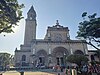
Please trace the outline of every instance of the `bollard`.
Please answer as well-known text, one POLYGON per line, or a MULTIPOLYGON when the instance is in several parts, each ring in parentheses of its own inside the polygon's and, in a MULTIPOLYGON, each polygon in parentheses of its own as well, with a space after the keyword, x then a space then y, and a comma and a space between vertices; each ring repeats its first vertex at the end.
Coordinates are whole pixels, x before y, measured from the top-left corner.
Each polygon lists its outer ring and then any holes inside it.
POLYGON ((20 72, 20 75, 24 75, 24 72, 20 72))
POLYGON ((72 69, 72 75, 77 75, 77 73, 75 69, 72 69))

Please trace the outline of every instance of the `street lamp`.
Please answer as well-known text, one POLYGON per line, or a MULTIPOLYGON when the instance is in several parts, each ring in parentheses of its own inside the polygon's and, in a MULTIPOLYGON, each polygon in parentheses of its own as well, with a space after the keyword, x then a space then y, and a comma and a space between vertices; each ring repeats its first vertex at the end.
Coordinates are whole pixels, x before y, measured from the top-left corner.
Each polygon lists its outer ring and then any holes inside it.
POLYGON ((71 53, 72 55, 73 53, 72 48, 70 49, 71 53))
POLYGON ((66 53, 64 51, 64 67, 66 64, 66 53))

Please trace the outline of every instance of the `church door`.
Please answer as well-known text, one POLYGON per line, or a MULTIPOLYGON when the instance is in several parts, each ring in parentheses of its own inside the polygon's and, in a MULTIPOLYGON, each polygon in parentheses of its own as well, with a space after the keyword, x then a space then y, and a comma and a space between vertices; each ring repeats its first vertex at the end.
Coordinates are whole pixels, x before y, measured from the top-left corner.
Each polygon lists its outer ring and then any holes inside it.
POLYGON ((56 58, 57 62, 57 65, 60 65, 59 58, 59 57, 56 58))
POLYGON ((60 57, 61 65, 64 65, 64 58, 62 57, 60 57))
POLYGON ((39 63, 42 65, 44 65, 45 61, 45 58, 43 57, 39 57, 39 63))
POLYGON ((64 58, 62 57, 56 57, 57 66, 58 65, 64 65, 64 58))

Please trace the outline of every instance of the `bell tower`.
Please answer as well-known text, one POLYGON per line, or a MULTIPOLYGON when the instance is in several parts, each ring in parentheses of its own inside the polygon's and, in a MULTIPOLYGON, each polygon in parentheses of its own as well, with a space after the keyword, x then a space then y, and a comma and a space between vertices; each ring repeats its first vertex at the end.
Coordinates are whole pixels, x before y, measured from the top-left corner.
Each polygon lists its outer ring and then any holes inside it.
POLYGON ((31 43, 32 39, 36 39, 36 25, 37 27, 36 18, 36 13, 33 6, 32 5, 27 14, 26 22, 25 29, 24 43, 26 45, 31 43))

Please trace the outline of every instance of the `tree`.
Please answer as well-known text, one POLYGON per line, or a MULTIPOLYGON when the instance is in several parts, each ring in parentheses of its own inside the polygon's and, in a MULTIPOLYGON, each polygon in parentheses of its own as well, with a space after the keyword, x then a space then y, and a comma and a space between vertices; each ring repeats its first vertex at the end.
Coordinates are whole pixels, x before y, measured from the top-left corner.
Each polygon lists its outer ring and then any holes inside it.
POLYGON ((67 58, 67 61, 71 63, 75 63, 76 64, 80 67, 82 62, 88 63, 86 62, 88 62, 88 58, 83 55, 77 54, 71 54, 73 55, 69 55, 67 58))
POLYGON ((10 63, 12 56, 11 54, 7 53, 0 53, 0 65, 4 67, 5 67, 10 64, 10 63))
POLYGON ((88 41, 86 41, 87 43, 88 44, 94 47, 95 49, 100 50, 99 45, 100 47, 100 17, 96 17, 97 14, 95 13, 92 15, 87 16, 87 12, 84 12, 82 15, 83 21, 79 23, 78 29, 79 28, 77 33, 77 37, 83 38, 84 39, 88 41), (86 17, 87 17, 87 18, 86 19, 86 17))
POLYGON ((17 0, 0 0, 0 33, 4 33, 2 32, 9 33, 14 32, 12 28, 19 25, 16 24, 24 17, 22 17, 22 13, 21 9, 25 6, 23 4, 19 4, 17 0))

